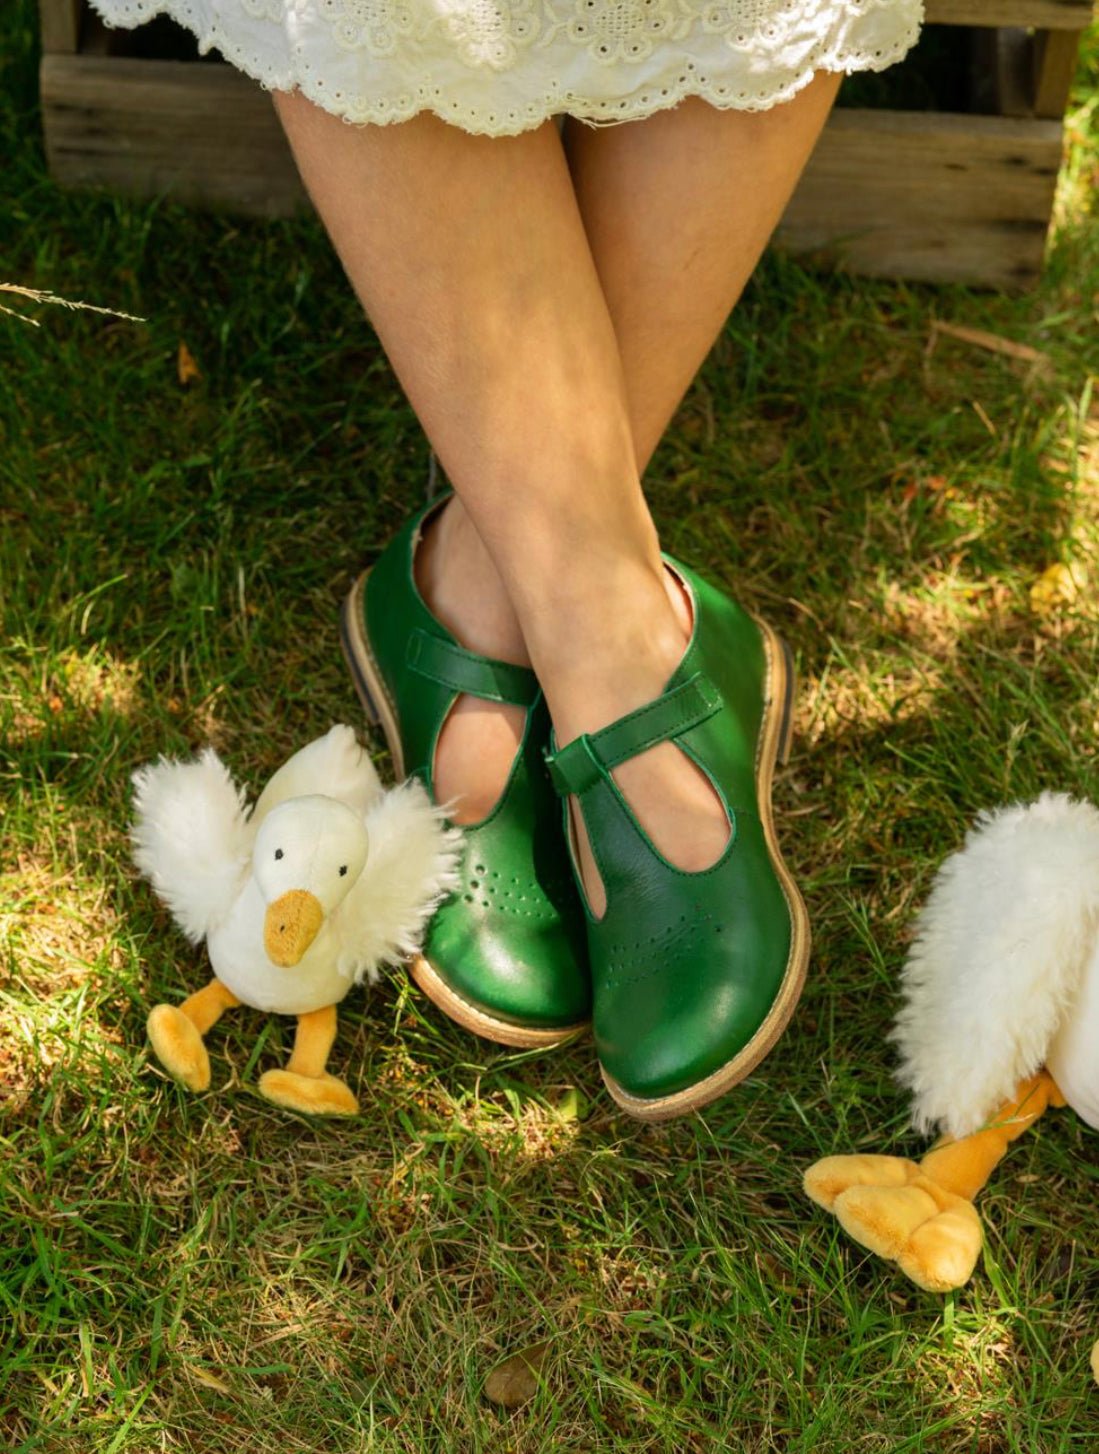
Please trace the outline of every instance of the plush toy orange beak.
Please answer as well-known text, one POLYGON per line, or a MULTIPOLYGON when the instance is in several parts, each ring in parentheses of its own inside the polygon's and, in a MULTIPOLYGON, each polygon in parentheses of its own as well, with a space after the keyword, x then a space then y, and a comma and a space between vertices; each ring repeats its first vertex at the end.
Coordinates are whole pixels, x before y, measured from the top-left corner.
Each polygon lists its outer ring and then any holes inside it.
POLYGON ((316 896, 305 890, 294 889, 282 895, 268 906, 265 917, 264 934, 264 946, 269 959, 277 966, 287 968, 297 965, 314 940, 324 920, 324 909, 316 896))

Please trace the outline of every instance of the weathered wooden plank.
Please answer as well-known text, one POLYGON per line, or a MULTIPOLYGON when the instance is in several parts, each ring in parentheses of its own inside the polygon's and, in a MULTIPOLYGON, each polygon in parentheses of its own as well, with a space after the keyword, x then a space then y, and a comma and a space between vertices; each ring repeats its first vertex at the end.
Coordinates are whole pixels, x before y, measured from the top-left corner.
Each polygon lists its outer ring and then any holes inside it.
POLYGON ((269 98, 260 87, 227 65, 82 56, 46 55, 41 66, 42 111, 47 153, 52 173, 63 185, 91 185, 145 195, 168 193, 178 199, 268 216, 285 215, 301 205, 305 195, 269 98))
POLYGON ((1093 0, 926 0, 925 19, 932 23, 985 26, 1009 26, 1080 30, 1089 25, 1093 12, 1093 0))
POLYGON ((40 29, 43 53, 76 53, 80 37, 80 25, 83 8, 82 0, 39 0, 40 29))
MULTIPOLYGON (((845 110, 834 113, 780 228, 779 241, 794 250, 815 253, 855 272, 1016 288, 1032 283, 1040 270, 1061 148, 1061 126, 1055 121, 845 110)), ((181 200, 268 216, 284 215, 304 204, 304 193, 269 100, 262 90, 227 66, 49 55, 42 60, 42 95, 47 147, 54 176, 68 185, 97 185, 145 195, 167 193, 181 200)))
POLYGON ((1034 37, 1033 110, 1038 117, 1059 118, 1064 114, 1075 73, 1080 36, 1075 32, 1042 31, 1034 37))
POLYGON ((1017 27, 975 30, 974 81, 975 110, 1003 116, 1062 119, 1074 79, 1081 32, 1044 30, 1033 33, 1017 27))
MULTIPOLYGON (((1024 29, 1011 27, 975 31, 971 66, 973 110, 978 113, 1012 117, 1033 117, 1034 69, 1034 37, 1024 29)), ((1057 32, 1072 37, 1075 32, 1057 32)))
POLYGON ((781 224, 777 240, 794 251, 811 253, 858 273, 1019 289, 1032 284, 1040 271, 1061 152, 1061 127, 1058 122, 926 113, 894 113, 851 109, 834 112, 781 224))

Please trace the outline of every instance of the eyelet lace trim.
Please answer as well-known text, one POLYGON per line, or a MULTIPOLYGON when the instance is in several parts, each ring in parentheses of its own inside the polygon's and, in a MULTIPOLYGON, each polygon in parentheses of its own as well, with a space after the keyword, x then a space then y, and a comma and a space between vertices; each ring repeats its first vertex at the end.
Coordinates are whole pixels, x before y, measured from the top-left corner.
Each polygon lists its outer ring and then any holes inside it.
POLYGON ((213 49, 270 90, 297 90, 348 122, 386 124, 428 110, 472 133, 514 135, 563 113, 596 125, 636 120, 695 95, 720 108, 761 111, 790 99, 819 71, 882 70, 902 57, 917 39, 924 0, 90 0, 108 25, 132 27, 165 13, 195 34, 202 52, 213 49))

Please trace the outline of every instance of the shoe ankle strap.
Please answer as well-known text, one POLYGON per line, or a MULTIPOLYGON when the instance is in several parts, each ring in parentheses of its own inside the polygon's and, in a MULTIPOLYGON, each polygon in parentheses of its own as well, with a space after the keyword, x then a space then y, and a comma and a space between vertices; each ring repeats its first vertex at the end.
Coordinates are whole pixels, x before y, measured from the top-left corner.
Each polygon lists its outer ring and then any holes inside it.
POLYGON ((422 629, 416 629, 410 634, 405 661, 411 670, 460 693, 488 700, 517 705, 529 708, 538 698, 540 687, 534 672, 528 668, 484 657, 422 629))
POLYGON ((597 732, 580 736, 559 750, 547 749, 544 754, 554 788, 559 796, 582 795, 614 767, 660 742, 674 738, 707 720, 722 708, 722 699, 716 688, 703 673, 698 672, 679 686, 597 732))

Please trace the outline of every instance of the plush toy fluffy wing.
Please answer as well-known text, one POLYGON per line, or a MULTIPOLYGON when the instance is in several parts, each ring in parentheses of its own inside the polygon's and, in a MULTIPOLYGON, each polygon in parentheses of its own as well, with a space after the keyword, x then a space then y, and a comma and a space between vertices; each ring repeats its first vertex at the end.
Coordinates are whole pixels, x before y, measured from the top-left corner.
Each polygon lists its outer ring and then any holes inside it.
POLYGON ((253 814, 253 826, 257 829, 265 816, 280 803, 296 797, 318 794, 336 798, 357 813, 364 815, 382 795, 383 789, 377 772, 368 754, 361 748, 351 727, 337 724, 324 736, 304 746, 274 773, 257 801, 253 814))
POLYGON ((384 794, 364 816, 370 844, 367 863, 360 877, 332 918, 340 940, 339 969, 357 981, 376 979, 381 965, 398 961, 418 951, 427 922, 441 900, 458 886, 457 865, 461 834, 446 827, 443 811, 433 807, 422 785, 414 779, 384 794))
POLYGON ((944 862, 916 925, 916 938, 902 973, 904 1004, 891 1037, 902 1053, 899 1080, 913 1092, 913 1122, 925 1133, 935 1127, 960 1138, 981 1126, 1023 1081, 1042 1066, 1062 1012, 1074 995, 1099 924, 1099 810, 1062 794, 1046 793, 1034 803, 983 813, 961 849, 944 862))
POLYGON ((226 915, 240 891, 249 869, 254 830, 248 821, 244 793, 234 785, 225 766, 211 748, 190 764, 163 759, 133 774, 135 817, 131 833, 135 861, 189 939, 196 944, 226 915))

